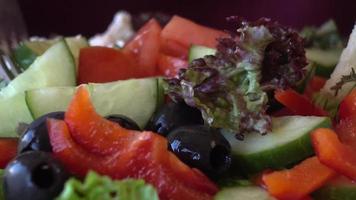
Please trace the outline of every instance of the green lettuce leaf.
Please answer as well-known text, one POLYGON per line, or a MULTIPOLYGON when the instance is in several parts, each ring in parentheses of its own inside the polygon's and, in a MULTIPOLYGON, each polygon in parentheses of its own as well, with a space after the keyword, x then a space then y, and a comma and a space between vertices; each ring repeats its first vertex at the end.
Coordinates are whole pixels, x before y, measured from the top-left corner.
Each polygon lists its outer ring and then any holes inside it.
POLYGON ((69 179, 66 183, 64 189, 60 195, 55 199, 58 200, 118 200, 159 200, 158 195, 154 187, 150 185, 145 183, 144 180, 127 179, 118 181, 112 180, 106 176, 101 176, 94 172, 89 172, 85 178, 84 183, 74 178, 69 179))

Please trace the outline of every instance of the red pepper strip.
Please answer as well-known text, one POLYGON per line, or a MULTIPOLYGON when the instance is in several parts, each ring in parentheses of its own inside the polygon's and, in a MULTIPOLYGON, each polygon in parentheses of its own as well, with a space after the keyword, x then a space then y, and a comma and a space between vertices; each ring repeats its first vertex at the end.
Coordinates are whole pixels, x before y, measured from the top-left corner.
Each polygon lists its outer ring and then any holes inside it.
POLYGON ((327 112, 326 112, 320 108, 319 108, 312 104, 312 102, 306 97, 302 95, 291 89, 286 89, 288 90, 278 90, 276 91, 274 96, 276 100, 282 104, 296 115, 311 116, 328 116, 327 112))
POLYGON ((190 199, 194 200, 207 199, 211 199, 213 194, 217 193, 217 187, 202 174, 196 170, 191 169, 180 161, 177 157, 167 150, 167 142, 165 138, 151 132, 138 132, 124 129, 117 125, 118 128, 113 127, 112 123, 96 114, 91 104, 88 91, 83 87, 80 87, 75 96, 66 113, 65 119, 70 129, 63 128, 63 125, 54 125, 50 123, 59 123, 56 121, 49 121, 50 138, 54 153, 59 160, 61 160, 69 170, 82 176, 90 169, 117 179, 129 177, 142 178, 157 187, 161 199, 190 199), (77 135, 75 142, 69 135, 77 135), (106 153, 100 153, 100 148, 104 149, 106 153), (95 153, 91 148, 96 148, 95 153), (73 133, 68 131, 73 129, 73 133))
POLYGON ((16 139, 7 139, 3 138, 1 139, 0 140, 0 169, 3 168, 5 168, 8 163, 15 157, 17 152, 18 140, 16 139))
POLYGON ((299 200, 305 197, 323 185, 331 178, 337 174, 333 170, 320 163, 317 157, 313 157, 305 160, 291 169, 279 171, 268 173, 263 175, 262 179, 268 190, 271 195, 281 200, 299 200))
POLYGON ((352 148, 347 145, 341 143, 336 134, 333 130, 324 128, 319 128, 312 133, 312 143, 319 159, 322 163, 338 172, 343 175, 346 176, 355 181, 356 179, 356 159, 355 152, 352 148))

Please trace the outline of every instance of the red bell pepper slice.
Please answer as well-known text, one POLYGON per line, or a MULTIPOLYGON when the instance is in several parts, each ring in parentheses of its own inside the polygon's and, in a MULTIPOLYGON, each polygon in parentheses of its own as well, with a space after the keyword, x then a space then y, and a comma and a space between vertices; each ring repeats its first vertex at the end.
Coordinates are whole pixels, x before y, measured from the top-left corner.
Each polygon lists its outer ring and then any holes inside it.
POLYGON ((133 38, 133 39, 126 44, 123 50, 124 52, 132 55, 136 60, 140 72, 143 76, 142 77, 154 76, 157 72, 157 66, 160 48, 160 43, 161 27, 155 19, 151 19, 141 28, 133 38))
POLYGON ((169 39, 162 39, 161 37, 161 45, 160 52, 166 55, 167 55, 183 59, 187 60, 189 51, 189 46, 186 46, 176 41, 169 39))
POLYGON ((312 143, 317 155, 319 159, 322 163, 338 172, 343 175, 346 176, 355 181, 356 179, 356 157, 355 155, 356 151, 347 145, 341 143, 336 134, 333 130, 324 128, 320 128, 312 132, 312 143))
POLYGON ((16 139, 7 139, 4 138, 0 139, 0 169, 5 168, 8 163, 15 157, 17 152, 18 140, 16 139))
POLYGON ((83 84, 91 82, 97 83, 112 82, 110 81, 123 80, 132 78, 141 77, 142 76, 138 70, 134 61, 133 58, 116 49, 104 47, 87 47, 80 50, 79 62, 78 73, 78 80, 79 84, 83 84))
POLYGON ((285 106, 288 110, 292 111, 295 115, 312 116, 328 116, 327 112, 315 106, 307 97, 302 95, 291 89, 286 89, 288 90, 276 90, 274 96, 276 100, 285 106))
POLYGON ((165 138, 151 132, 140 132, 127 130, 103 118, 96 114, 90 101, 89 94, 84 87, 80 87, 72 101, 65 116, 65 122, 56 120, 48 120, 49 133, 54 155, 72 172, 78 175, 82 176, 90 169, 109 176, 116 179, 120 179, 128 177, 138 178, 142 178, 156 187, 159 193, 161 199, 185 199, 200 200, 211 199, 213 195, 217 192, 217 187, 208 178, 198 171, 190 168, 179 160, 176 156, 167 150, 167 142, 165 138))
POLYGON ((346 96, 341 102, 339 106, 338 114, 339 118, 339 119, 343 119, 349 117, 356 116, 356 90, 352 90, 351 93, 346 96))
POLYGON ((183 59, 178 58, 161 54, 159 58, 158 65, 160 73, 158 74, 163 75, 169 77, 175 77, 178 73, 181 68, 186 68, 188 65, 188 61, 183 59))
POLYGON ((167 25, 166 25, 162 31, 161 36, 163 40, 172 40, 177 42, 187 47, 193 44, 197 45, 201 45, 213 48, 216 48, 217 42, 217 38, 223 37, 227 35, 226 33, 210 28, 197 24, 187 19, 178 16, 174 16, 167 25))
POLYGON ((310 193, 314 191, 326 183, 326 182, 337 174, 333 170, 322 164, 320 162, 317 157, 313 157, 305 160, 291 169, 279 171, 268 173, 263 175, 262 179, 270 194, 275 197, 281 200, 299 200, 307 197, 310 193))

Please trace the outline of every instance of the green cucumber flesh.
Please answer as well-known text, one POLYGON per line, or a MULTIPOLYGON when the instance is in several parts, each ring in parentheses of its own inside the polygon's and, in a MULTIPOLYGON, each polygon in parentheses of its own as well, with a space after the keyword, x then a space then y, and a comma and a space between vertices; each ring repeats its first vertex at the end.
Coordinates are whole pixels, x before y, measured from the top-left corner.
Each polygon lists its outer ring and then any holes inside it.
POLYGON ((214 55, 216 51, 215 49, 203 46, 196 45, 192 45, 189 50, 189 63, 193 61, 195 59, 202 58, 207 55, 214 55))
MULTIPOLYGON (((16 62, 17 63, 23 68, 26 69, 32 64, 37 57, 41 55, 49 48, 60 40, 60 38, 54 38, 56 39, 41 40, 25 41, 19 44, 19 46, 13 51, 13 55, 12 56, 16 62)), ((78 64, 79 52, 80 49, 84 47, 89 46, 88 42, 85 37, 80 36, 76 36, 74 37, 69 37, 65 38, 70 50, 74 57, 76 62, 76 64, 78 64)))
POLYGON ((17 137, 16 130, 20 122, 29 123, 33 119, 27 106, 25 99, 25 91, 27 90, 45 87, 58 86, 76 86, 76 77, 75 66, 72 54, 70 52, 64 40, 61 40, 46 51, 42 56, 38 57, 32 65, 26 70, 9 83, 9 84, 0 91, 0 119, 2 123, 0 127, 0 137, 17 137))
POLYGON ((287 167, 300 161, 310 156, 314 153, 311 143, 310 136, 310 132, 319 127, 330 127, 331 123, 330 119, 326 117, 302 116, 285 116, 287 117, 272 118, 272 131, 263 136, 259 134, 255 133, 246 134, 243 141, 237 140, 232 133, 224 133, 224 135, 230 143, 232 150, 232 159, 233 164, 230 171, 231 174, 235 174, 250 175, 261 171, 265 169, 279 169, 287 167))
POLYGON ((50 86, 72 86, 76 85, 76 72, 74 60, 72 55, 65 41, 61 40, 46 51, 42 56, 38 57, 35 61, 28 69, 18 76, 13 80, 4 88, 0 92, 0 96, 3 97, 12 96, 30 89, 32 89, 50 86))
MULTIPOLYGON (((122 114, 127 116, 134 120, 142 128, 144 127, 161 102, 163 97, 163 93, 160 93, 161 87, 158 83, 160 79, 158 78, 147 78, 145 79, 135 79, 98 84, 91 84, 87 85, 91 96, 91 99, 98 113, 104 116, 115 114, 122 114)), ((55 111, 65 111, 76 89, 75 87, 54 87, 50 88, 44 88, 32 90, 26 92, 26 102, 34 118, 37 118, 47 113, 55 111)))
POLYGON ((331 73, 332 73, 340 58, 341 52, 342 54, 342 49, 337 49, 327 50, 317 49, 313 48, 315 49, 306 49, 306 56, 308 60, 312 63, 313 63, 316 68, 316 75, 322 76, 325 77, 329 77, 331 73))
POLYGON ((214 200, 276 200, 275 198, 271 197, 268 193, 268 192, 261 188, 256 186, 247 186, 245 187, 237 187, 225 188, 220 191, 215 195, 214 200))
POLYGON ((356 198, 356 183, 353 182, 344 177, 337 177, 337 179, 341 179, 342 180, 337 180, 329 183, 324 186, 313 193, 312 196, 314 200, 355 200, 356 198))

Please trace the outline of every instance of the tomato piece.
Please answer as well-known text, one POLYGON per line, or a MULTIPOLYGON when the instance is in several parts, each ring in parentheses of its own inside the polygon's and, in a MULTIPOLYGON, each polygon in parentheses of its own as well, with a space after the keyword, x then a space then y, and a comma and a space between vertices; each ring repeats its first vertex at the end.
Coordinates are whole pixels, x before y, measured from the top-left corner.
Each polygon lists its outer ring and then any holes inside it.
POLYGON ((336 134, 333 130, 324 128, 320 128, 312 132, 312 143, 318 157, 321 162, 322 163, 338 172, 343 175, 346 176, 355 181, 356 179, 356 157, 355 152, 352 148, 347 145, 341 143, 336 134))
POLYGON ((326 79, 322 77, 318 76, 313 76, 313 77, 309 82, 305 89, 304 93, 307 97, 311 98, 312 97, 314 93, 319 92, 321 88, 325 85, 326 81, 326 79))
POLYGON ((352 116, 354 117, 349 117, 341 119, 339 123, 336 126, 336 132, 339 137, 340 141, 344 144, 348 145, 356 151, 356 116, 352 116))
POLYGON ((50 120, 48 123, 50 139, 53 149, 54 155, 65 164, 70 171, 78 175, 83 176, 90 169, 109 176, 115 179, 120 179, 129 177, 136 178, 142 178, 156 187, 161 199, 171 199, 175 200, 182 199, 202 200, 209 199, 217 192, 217 187, 207 177, 197 170, 190 168, 179 160, 174 154, 168 151, 167 146, 167 140, 163 137, 148 131, 140 132, 127 130, 101 117, 96 113, 90 101, 89 93, 84 87, 80 87, 69 106, 68 110, 65 115, 65 122, 61 121, 50 120))
POLYGON ((18 140, 16 139, 9 139, 1 138, 0 141, 0 169, 5 168, 6 166, 9 162, 11 160, 15 157, 17 152, 18 140))
POLYGON ((346 96, 341 102, 339 106, 339 108, 338 115, 340 119, 342 119, 356 115, 356 90, 352 90, 351 93, 346 96))
POLYGON ((119 80, 123 80, 142 76, 138 70, 133 59, 129 56, 118 50, 112 48, 102 47, 87 47, 80 50, 79 62, 78 73, 78 80, 79 84, 90 83, 88 82, 100 83, 109 82, 119 80))
POLYGON ((285 170, 264 174, 262 178, 264 183, 266 186, 269 193, 279 199, 288 200, 299 200, 304 198, 311 193, 326 183, 326 182, 337 174, 333 170, 322 164, 320 162, 317 157, 313 157, 305 160, 291 169, 285 170))
POLYGON ((163 40, 172 40, 177 42, 186 47, 188 47, 193 44, 197 45, 201 45, 213 48, 216 48, 217 42, 217 38, 223 37, 227 35, 223 32, 197 24, 187 19, 183 18, 179 16, 174 16, 165 27, 162 31, 161 36, 163 40))
POLYGON ((149 76, 154 76, 156 73, 156 68, 158 61, 159 54, 160 48, 160 41, 161 27, 155 19, 151 19, 141 28, 133 38, 133 39, 126 44, 123 50, 127 53, 132 55, 136 60, 138 67, 140 71, 144 77, 149 76))
POLYGON ((159 74, 170 77, 175 77, 178 73, 181 68, 186 68, 188 65, 188 61, 183 59, 178 58, 161 54, 159 60, 158 64, 160 73, 159 74))
POLYGON ((186 60, 188 57, 189 49, 190 47, 179 43, 179 42, 169 39, 161 39, 161 50, 160 48, 161 53, 171 56, 179 58, 184 59, 186 60))
POLYGON ((312 116, 328 116, 327 112, 326 112, 320 108, 316 107, 307 97, 302 95, 291 89, 286 89, 288 90, 279 90, 275 91, 275 95, 274 96, 276 100, 285 106, 288 110, 292 111, 295 115, 312 116))

